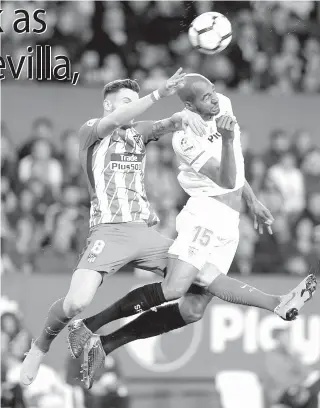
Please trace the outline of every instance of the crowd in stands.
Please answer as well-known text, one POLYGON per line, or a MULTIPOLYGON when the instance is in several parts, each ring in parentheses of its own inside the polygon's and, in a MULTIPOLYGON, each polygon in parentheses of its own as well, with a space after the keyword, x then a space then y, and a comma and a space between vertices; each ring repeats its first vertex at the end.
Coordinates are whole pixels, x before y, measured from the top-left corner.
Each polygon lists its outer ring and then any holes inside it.
MULTIPOLYGON (((307 93, 320 91, 320 26, 317 22, 320 12, 319 2, 206 2, 158 1, 58 2, 40 1, 34 2, 4 1, 2 5, 4 15, 1 38, 3 55, 10 54, 17 61, 29 45, 51 45, 53 58, 57 54, 69 56, 73 70, 78 70, 83 84, 98 84, 128 76, 137 79, 144 89, 154 89, 180 65, 192 72, 200 72, 214 81, 221 92, 226 87, 248 92, 259 90, 284 93, 296 91, 307 93), (223 53, 208 57, 190 49, 187 33, 188 25, 196 15, 212 10, 223 13, 231 20, 233 28, 233 42, 223 53), (13 11, 21 6, 32 15, 35 8, 45 8, 46 31, 40 35, 31 33, 19 36, 12 28, 12 20, 16 17, 13 11)), ((57 138, 55 125, 50 118, 39 118, 33 123, 29 139, 23 146, 14 146, 15 137, 5 123, 1 124, 1 192, 2 209, 1 216, 2 270, 29 273, 35 271, 50 272, 48 265, 54 265, 54 271, 72 269, 76 264, 78 256, 84 246, 88 230, 88 214, 89 198, 85 179, 78 160, 76 130, 68 129, 59 137, 59 143, 53 143, 57 138)), ((313 147, 311 134, 303 130, 289 135, 284 128, 271 133, 269 150, 258 155, 250 150, 250 135, 243 129, 242 135, 247 177, 257 195, 269 207, 275 218, 274 235, 257 236, 244 204, 241 226, 242 237, 232 271, 247 274, 255 272, 275 273, 279 271, 304 275, 320 256, 320 150, 313 147)), ((159 228, 165 235, 175 238, 175 217, 187 199, 176 179, 176 163, 170 143, 165 140, 148 146, 146 181, 149 197, 161 219, 159 228)), ((37 22, 31 21, 31 28, 37 28, 37 22)), ((23 70, 20 80, 27 75, 23 70)))
MULTIPOLYGON (((66 273, 75 267, 79 254, 85 245, 88 231, 89 199, 85 177, 79 162, 77 133, 73 130, 66 130, 60 138, 56 138, 54 123, 46 117, 35 119, 29 137, 21 146, 14 146, 14 137, 5 123, 1 123, 1 214, 2 272, 30 273, 37 270, 43 273, 58 272, 66 273)), ((306 274, 311 266, 315 266, 320 257, 320 149, 313 144, 313 139, 307 131, 301 130, 292 135, 281 129, 275 130, 270 136, 269 149, 258 154, 250 150, 250 134, 243 128, 242 141, 246 166, 246 177, 258 197, 270 210, 274 216, 273 235, 266 234, 259 236, 253 227, 253 221, 244 202, 240 228, 242 238, 231 271, 243 274, 284 272, 300 275, 306 274)), ((159 230, 166 236, 176 237, 175 218, 188 198, 177 182, 177 165, 169 137, 154 143, 149 144, 147 151, 146 183, 148 196, 160 218, 159 230)))
POLYGON ((75 360, 70 357, 65 360, 65 372, 60 373, 45 363, 41 365, 37 378, 29 387, 20 386, 20 372, 21 364, 30 347, 32 336, 25 324, 25 320, 17 303, 3 296, 0 300, 1 328, 1 407, 8 408, 102 408, 107 406, 117 408, 129 408, 128 390, 124 382, 118 361, 112 356, 107 357, 104 365, 99 369, 95 383, 90 391, 86 391, 79 380, 80 360, 75 360))
MULTIPOLYGON (((81 72, 80 81, 85 84, 105 83, 123 76, 129 76, 138 80, 147 88, 153 88, 177 68, 181 66, 192 72, 201 72, 219 85, 248 92, 255 90, 266 90, 273 93, 290 93, 295 92, 316 93, 320 91, 320 4, 315 1, 298 2, 268 1, 264 2, 236 1, 221 2, 203 1, 111 1, 99 2, 83 1, 75 2, 31 1, 27 3, 20 1, 3 1, 2 6, 4 15, 1 38, 3 55, 12 55, 16 65, 28 46, 47 45, 52 46, 52 61, 55 66, 55 55, 65 55, 71 60, 73 70, 81 72), (191 49, 187 34, 188 27, 194 17, 203 12, 212 10, 223 13, 230 19, 233 29, 233 39, 231 44, 223 53, 212 56, 205 56, 191 49), (20 6, 28 11, 31 17, 35 8, 42 8, 46 10, 45 20, 47 27, 45 32, 39 35, 32 33, 22 35, 15 33, 12 27, 12 21, 16 16, 13 11, 20 6)), ((24 64, 19 80, 27 77, 27 64, 24 64)), ((39 28, 39 24, 32 21, 31 28, 39 28)))

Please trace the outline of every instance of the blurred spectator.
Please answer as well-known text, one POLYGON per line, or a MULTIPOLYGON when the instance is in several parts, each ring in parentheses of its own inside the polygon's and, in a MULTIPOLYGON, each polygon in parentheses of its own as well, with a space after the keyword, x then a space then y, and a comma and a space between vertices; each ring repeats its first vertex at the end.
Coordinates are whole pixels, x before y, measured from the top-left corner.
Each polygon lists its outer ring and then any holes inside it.
POLYGON ((259 191, 261 188, 265 173, 265 165, 261 157, 253 152, 250 147, 250 135, 246 129, 242 128, 241 131, 241 145, 244 158, 246 179, 252 188, 255 192, 259 191))
POLYGON ((121 61, 120 57, 116 54, 110 54, 104 58, 102 66, 100 71, 101 75, 101 78, 104 83, 107 83, 126 76, 126 71, 121 61))
POLYGON ((61 148, 61 152, 60 161, 62 165, 63 175, 63 179, 65 184, 73 184, 78 186, 87 187, 85 178, 84 173, 81 168, 79 157, 79 141, 77 132, 73 130, 66 130, 61 136, 60 144, 61 148))
POLYGON ((16 185, 17 174, 16 167, 16 149, 12 141, 7 125, 3 122, 1 122, 1 176, 7 177, 9 183, 11 188, 16 185))
POLYGON ((320 227, 320 193, 315 193, 310 195, 307 202, 307 206, 305 210, 299 219, 298 219, 294 229, 297 247, 301 253, 305 254, 305 255, 309 254, 312 248, 315 228, 320 227))
MULTIPOLYGON (((20 338, 27 338, 27 344, 30 340, 31 343, 31 338, 22 326, 21 320, 16 313, 9 311, 4 311, 1 315, 1 332, 6 334, 10 343, 10 347, 12 346, 12 342, 20 338)), ((28 348, 29 344, 28 343, 27 348, 24 347, 20 347, 20 353, 25 353, 28 348)))
POLYGON ((81 193, 79 187, 71 184, 63 186, 62 195, 62 201, 51 205, 47 211, 45 221, 45 228, 51 249, 57 252, 57 254, 66 254, 73 251, 80 251, 83 245, 79 245, 79 230, 81 226, 85 221, 88 216, 87 210, 80 205, 81 201, 81 193))
POLYGON ((251 80, 252 87, 255 89, 265 90, 269 88, 272 84, 272 76, 270 72, 270 62, 266 53, 264 52, 257 52, 255 59, 252 63, 251 80))
MULTIPOLYGON (((67 397, 70 399, 70 388, 64 383, 53 369, 43 364, 40 368, 37 378, 29 387, 20 388, 20 368, 26 352, 30 349, 31 336, 27 329, 24 327, 22 318, 16 304, 5 299, 1 298, 1 373, 1 397, 2 407, 19 408, 31 407, 36 408, 60 408, 66 406, 67 397)), ((83 408, 80 404, 76 406, 83 408)))
POLYGON ((88 232, 88 209, 81 204, 83 194, 77 185, 67 184, 62 188, 61 200, 51 205, 46 212, 42 237, 42 247, 45 249, 38 254, 36 262, 36 270, 42 271, 46 273, 57 272, 65 273, 68 269, 72 269, 76 262, 78 254, 81 252, 85 245, 86 239, 88 232))
POLYGON ((12 189, 13 184, 10 178, 3 173, 1 175, 1 199, 2 209, 6 217, 8 217, 8 220, 12 225, 16 216, 16 212, 18 205, 18 201, 17 196, 12 189))
POLYGON ((53 194, 48 185, 44 181, 34 178, 29 181, 26 185, 26 188, 31 191, 35 198, 35 204, 33 213, 37 222, 42 223, 44 222, 45 215, 48 207, 55 201, 53 194))
POLYGON ((9 272, 9 273, 17 271, 16 270, 12 257, 15 251, 16 244, 15 235, 16 235, 15 228, 15 220, 17 216, 16 210, 17 206, 17 200, 13 192, 9 188, 9 183, 8 179, 4 175, 1 178, 1 246, 1 274, 9 272))
MULTIPOLYGON (((126 55, 124 42, 125 34, 123 31, 123 22, 124 16, 121 12, 117 13, 111 11, 107 3, 95 2, 95 7, 94 14, 92 18, 92 28, 89 41, 86 44, 84 49, 98 52, 99 58, 99 66, 102 66, 106 56, 113 54, 115 54, 119 56, 124 67, 128 67, 127 55, 126 55), (109 25, 110 21, 113 26, 117 27, 115 34, 109 30, 109 25), (109 11, 115 18, 114 25, 109 16, 109 11), (111 35, 113 38, 110 37, 110 33, 111 35)), ((101 83, 102 78, 100 80, 101 83)))
POLYGON ((54 130, 52 121, 48 118, 42 117, 35 120, 32 124, 31 130, 31 134, 26 142, 20 147, 18 156, 20 160, 25 157, 31 154, 33 145, 36 140, 41 139, 46 139, 51 142, 53 142, 53 130, 54 130))
MULTIPOLYGON (((1 407, 6 408, 27 408, 26 404, 25 404, 21 387, 18 383, 13 383, 7 380, 8 366, 8 361, 6 356, 2 355, 1 358, 1 407)), ((5 335, 1 334, 1 339, 3 343, 3 347, 6 342, 5 335)))
POLYGON ((36 198, 30 189, 24 189, 20 195, 20 212, 18 220, 17 218, 16 231, 16 240, 15 247, 16 251, 15 262, 21 269, 23 272, 28 273, 32 272, 34 267, 35 258, 38 253, 42 236, 42 232, 41 227, 37 221, 37 215, 36 198))
POLYGON ((266 353, 265 364, 264 383, 269 403, 272 407, 284 406, 290 408, 318 408, 317 395, 320 390, 320 375, 312 375, 311 370, 301 362, 302 357, 297 351, 292 349, 290 338, 288 329, 279 330, 277 337, 277 346, 273 351, 266 353))
POLYGON ((255 252, 252 270, 261 273, 283 273, 285 261, 290 241, 290 228, 287 215, 283 208, 283 198, 276 186, 268 177, 265 181, 261 191, 258 195, 258 199, 266 205, 276 219, 272 227, 273 231, 273 235, 264 234, 257 239, 255 246, 255 252))
POLYGON ((268 150, 264 156, 264 161, 267 168, 268 168, 278 163, 280 158, 283 154, 289 150, 290 146, 290 140, 285 130, 277 129, 272 132, 270 136, 270 146, 268 150))
POLYGON ((320 193, 320 149, 315 149, 308 153, 305 157, 301 165, 302 173, 303 171, 305 181, 306 195, 308 196, 313 193, 320 193))
POLYGON ((318 225, 313 229, 313 233, 311 243, 311 249, 307 257, 309 271, 310 269, 316 274, 320 274, 319 261, 320 263, 320 225, 318 225))
POLYGON ((304 159, 308 153, 312 151, 314 147, 312 143, 312 139, 310 134, 307 131, 303 130, 298 130, 300 131, 295 132, 293 136, 292 145, 292 151, 294 154, 297 160, 297 165, 300 167, 304 159))
MULTIPOLYGON (((105 363, 97 372, 97 376, 92 388, 88 391, 83 389, 84 394, 85 406, 92 408, 103 408, 107 406, 115 408, 128 408, 130 402, 128 396, 128 391, 124 381, 118 361, 114 357, 109 355, 105 358, 105 363)), ((77 378, 79 374, 81 361, 69 358, 67 361, 67 383, 74 387, 75 389, 82 388, 81 382, 77 378)))
POLYGON ((27 406, 24 401, 23 392, 18 381, 14 381, 11 376, 16 367, 18 366, 24 357, 24 353, 28 350, 31 340, 30 334, 24 329, 18 316, 14 311, 5 310, 5 305, 1 302, 4 308, 1 312, 1 406, 9 408, 24 408, 27 406))
POLYGON ((281 157, 278 163, 272 166, 268 171, 266 177, 271 180, 282 196, 283 200, 284 210, 292 220, 294 219, 300 214, 304 208, 305 202, 305 192, 303 176, 301 172, 296 166, 296 160, 294 156, 291 152, 285 152, 281 157))
POLYGON ((58 160, 53 157, 53 148, 50 142, 47 139, 43 138, 34 141, 31 148, 31 154, 25 157, 20 161, 18 170, 19 180, 22 184, 26 184, 29 180, 34 179, 41 180, 52 192, 57 197, 59 194, 63 180, 62 167, 58 160))

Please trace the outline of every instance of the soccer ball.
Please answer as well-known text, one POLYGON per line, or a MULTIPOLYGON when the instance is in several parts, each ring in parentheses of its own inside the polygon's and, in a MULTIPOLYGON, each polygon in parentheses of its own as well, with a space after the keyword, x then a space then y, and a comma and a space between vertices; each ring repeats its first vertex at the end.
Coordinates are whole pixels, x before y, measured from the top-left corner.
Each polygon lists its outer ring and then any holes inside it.
POLYGON ((206 54, 214 54, 222 51, 228 46, 232 38, 232 27, 230 21, 223 15, 217 12, 207 12, 200 15, 194 19, 189 28, 189 39, 193 47, 199 51, 206 54))

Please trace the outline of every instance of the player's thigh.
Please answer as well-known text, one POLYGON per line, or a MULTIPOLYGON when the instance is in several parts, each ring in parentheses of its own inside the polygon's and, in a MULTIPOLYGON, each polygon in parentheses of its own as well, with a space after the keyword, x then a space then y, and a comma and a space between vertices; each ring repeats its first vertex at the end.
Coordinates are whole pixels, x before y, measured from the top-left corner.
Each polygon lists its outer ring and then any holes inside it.
POLYGON ((138 268, 153 272, 163 277, 167 268, 168 258, 168 251, 173 241, 166 237, 161 234, 153 228, 144 227, 146 228, 141 228, 139 236, 135 238, 139 243, 139 254, 137 259, 133 263, 134 266, 138 268))
POLYGON ((74 312, 79 312, 85 308, 86 306, 90 304, 96 292, 102 281, 102 277, 101 273, 93 270, 83 269, 76 269, 73 274, 68 292, 64 302, 66 309, 71 310, 74 312))
POLYGON ((238 238, 226 242, 220 246, 215 247, 210 254, 205 265, 203 267, 199 272, 194 282, 196 284, 204 288, 209 288, 214 282, 217 277, 222 274, 227 275, 235 255, 237 249, 238 243, 238 238))
POLYGON ((136 243, 134 242, 125 224, 101 224, 92 231, 87 241, 87 245, 81 254, 77 269, 83 269, 95 271, 105 274, 113 274, 122 267, 132 261, 136 257, 137 249, 136 243))
POLYGON ((178 235, 169 250, 169 256, 175 256, 179 260, 191 265, 195 268, 199 270, 205 265, 212 249, 216 244, 217 238, 212 230, 203 225, 203 220, 199 220, 196 216, 185 209, 183 209, 177 218, 177 227, 178 235))

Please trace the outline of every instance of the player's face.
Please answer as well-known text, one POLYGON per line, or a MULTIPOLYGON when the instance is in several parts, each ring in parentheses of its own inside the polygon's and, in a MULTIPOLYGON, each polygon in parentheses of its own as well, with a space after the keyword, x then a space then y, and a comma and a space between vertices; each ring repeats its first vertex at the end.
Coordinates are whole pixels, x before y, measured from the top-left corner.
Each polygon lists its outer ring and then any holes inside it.
POLYGON ((121 107, 129 103, 137 101, 139 98, 139 94, 130 89, 127 89, 123 88, 116 92, 111 94, 107 97, 108 104, 107 106, 109 111, 113 111, 120 107, 121 107))
POLYGON ((139 94, 130 89, 120 89, 119 91, 111 95, 108 99, 110 99, 112 103, 113 107, 113 111, 114 110, 129 103, 136 101, 139 99, 139 94))
POLYGON ((194 99, 193 104, 198 113, 204 117, 208 117, 207 118, 218 115, 220 111, 218 97, 216 93, 214 85, 209 82, 200 82, 196 86, 195 98, 194 99))

